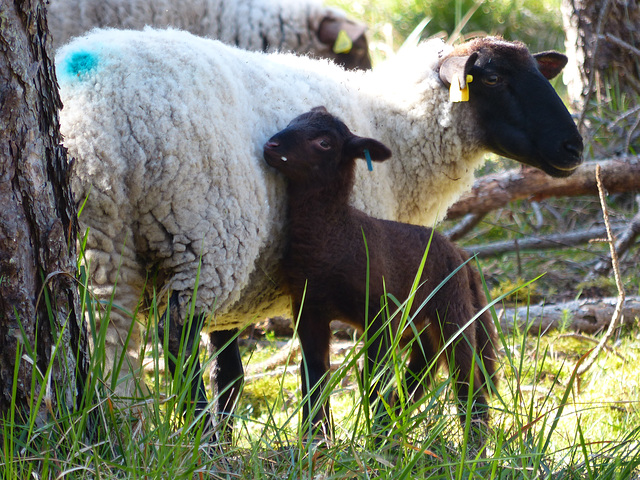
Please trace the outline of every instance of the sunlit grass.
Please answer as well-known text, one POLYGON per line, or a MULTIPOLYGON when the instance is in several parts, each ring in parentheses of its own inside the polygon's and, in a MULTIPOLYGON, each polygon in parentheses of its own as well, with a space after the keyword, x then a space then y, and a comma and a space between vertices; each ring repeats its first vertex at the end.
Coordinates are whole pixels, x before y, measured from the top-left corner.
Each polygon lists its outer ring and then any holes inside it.
MULTIPOLYGON (((84 411, 62 414, 29 432, 28 419, 4 419, 0 430, 5 439, 0 458, 0 470, 5 478, 150 478, 262 478, 481 478, 635 478, 640 464, 640 367, 640 333, 637 328, 623 333, 610 351, 604 351, 592 369, 580 379, 574 377, 575 367, 593 344, 559 332, 538 336, 536 331, 500 334, 500 386, 492 401, 491 426, 485 460, 462 454, 467 448, 458 419, 448 374, 441 372, 431 390, 413 409, 395 420, 388 441, 378 445, 372 436, 371 413, 364 406, 359 370, 362 356, 361 343, 343 349, 331 359, 337 368, 332 372, 330 395, 335 437, 328 444, 309 443, 300 429, 301 407, 298 367, 300 354, 293 352, 289 359, 290 371, 249 376, 236 413, 235 445, 217 446, 187 403, 185 386, 167 384, 163 373, 146 376, 152 397, 136 399, 117 398, 98 377, 102 367, 94 366, 95 379, 84 411)), ((289 345, 272 338, 244 351, 245 366, 260 363, 289 345)), ((165 360, 161 349, 153 348, 146 355, 156 365, 165 360)))

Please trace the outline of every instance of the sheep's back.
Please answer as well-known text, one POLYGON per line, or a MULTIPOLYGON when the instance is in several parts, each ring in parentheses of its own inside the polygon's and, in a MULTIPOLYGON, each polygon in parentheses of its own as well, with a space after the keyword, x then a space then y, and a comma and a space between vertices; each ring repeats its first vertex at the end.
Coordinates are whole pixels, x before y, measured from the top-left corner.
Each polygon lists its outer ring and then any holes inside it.
MULTIPOLYGON (((61 46, 73 37, 81 35, 96 27, 110 27, 141 30, 148 25, 161 28, 171 27, 186 30, 194 34, 215 39, 250 50, 263 50, 266 44, 270 51, 292 51, 322 55, 330 53, 331 46, 320 43, 316 33, 322 20, 330 11, 318 0, 293 1, 253 0, 107 0, 52 0, 48 8, 48 22, 55 46, 61 46)), ((345 16, 342 12, 335 10, 335 16, 345 16)))
POLYGON ((64 108, 61 113, 61 130, 71 155, 77 158, 73 189, 78 199, 90 196, 81 221, 112 240, 95 246, 95 255, 107 256, 106 268, 117 269, 124 232, 131 232, 129 262, 138 262, 141 271, 159 271, 173 290, 191 292, 202 255, 198 304, 207 311, 215 304, 219 329, 247 322, 251 316, 286 312, 287 305, 279 292, 277 264, 284 247, 284 181, 262 161, 262 145, 276 131, 280 130, 295 116, 326 99, 348 112, 351 101, 343 83, 331 81, 331 74, 348 75, 340 69, 325 62, 250 53, 179 31, 121 31, 101 29, 62 48, 57 55, 57 70, 64 108))

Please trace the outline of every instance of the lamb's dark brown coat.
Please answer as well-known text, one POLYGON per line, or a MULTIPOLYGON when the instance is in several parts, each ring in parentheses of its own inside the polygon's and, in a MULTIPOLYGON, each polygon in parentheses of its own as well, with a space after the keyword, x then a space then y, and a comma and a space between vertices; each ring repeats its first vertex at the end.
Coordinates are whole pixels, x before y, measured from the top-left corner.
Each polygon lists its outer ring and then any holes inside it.
MULTIPOLYGON (((368 337, 383 329, 384 319, 380 312, 380 298, 387 292, 402 302, 409 296, 417 271, 427 247, 426 263, 412 307, 413 324, 420 334, 421 348, 414 345, 409 358, 407 381, 408 392, 419 398, 434 371, 425 374, 429 365, 448 340, 456 338, 442 356, 455 378, 455 386, 461 409, 466 405, 472 373, 474 386, 472 420, 486 424, 488 417, 485 380, 482 369, 491 377, 495 371, 495 328, 489 313, 485 312, 463 329, 486 304, 478 272, 469 264, 463 251, 440 234, 429 228, 373 218, 350 206, 348 201, 353 185, 356 159, 366 157, 366 150, 373 161, 382 161, 390 157, 390 151, 376 140, 354 136, 344 123, 331 115, 321 106, 298 117, 266 143, 264 149, 265 161, 288 177, 289 247, 283 264, 293 299, 294 319, 300 311, 298 332, 303 352, 302 387, 305 394, 314 386, 325 382, 329 366, 330 321, 338 318, 363 331, 368 323, 368 337), (420 311, 415 311, 434 290, 438 290, 420 311), (369 261, 368 306, 366 302, 367 257, 369 261), (472 369, 474 353, 478 356, 472 369), (458 269, 448 281, 443 281, 458 269)), ((376 366, 379 352, 388 352, 389 334, 381 334, 367 349, 369 372, 376 366)), ((328 403, 313 416, 313 424, 327 423, 328 403)), ((415 335, 408 327, 402 335, 405 343, 415 335)), ((318 402, 319 392, 317 388, 311 395, 311 406, 318 402)), ((399 316, 392 319, 393 332, 397 332, 399 316)), ((311 412, 307 404, 303 415, 307 420, 311 412)), ((376 399, 379 391, 374 387, 370 398, 376 399)))

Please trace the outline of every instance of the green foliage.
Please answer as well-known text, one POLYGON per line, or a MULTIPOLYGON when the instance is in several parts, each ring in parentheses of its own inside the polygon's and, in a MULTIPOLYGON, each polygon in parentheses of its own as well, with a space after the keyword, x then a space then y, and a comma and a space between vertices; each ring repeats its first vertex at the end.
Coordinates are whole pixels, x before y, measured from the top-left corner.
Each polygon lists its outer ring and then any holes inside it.
MULTIPOLYGON (((149 320, 153 340, 145 358, 155 367, 147 380, 150 394, 126 399, 114 394, 104 376, 104 336, 96 335, 89 382, 82 410, 75 412, 56 410, 45 423, 11 414, 0 421, 0 475, 3 479, 190 478, 329 478, 532 479, 536 478, 585 479, 627 479, 640 474, 640 371, 637 367, 640 332, 635 328, 615 347, 627 360, 605 354, 578 384, 574 369, 592 346, 561 335, 537 336, 537 332, 499 333, 499 388, 493 392, 491 430, 483 457, 471 447, 468 427, 460 426, 448 374, 439 374, 424 397, 400 410, 387 408, 390 395, 404 380, 407 348, 420 348, 416 345, 389 349, 385 362, 389 367, 376 370, 364 379, 358 374, 365 355, 362 341, 344 352, 322 395, 331 399, 335 437, 331 442, 314 441, 299 425, 302 404, 297 371, 248 380, 236 417, 236 446, 215 446, 212 434, 204 432, 202 418, 196 417, 185 381, 167 382, 160 369, 165 360, 155 330, 160 314, 157 299, 152 299, 149 320), (374 382, 382 382, 381 397, 370 406, 365 400, 374 382), (389 414, 388 430, 381 430, 375 423, 375 412, 389 414)), ((405 305, 388 296, 382 301, 380 314, 386 317, 405 316, 408 329, 412 324, 405 305)), ((244 362, 261 361, 273 353, 275 341, 268 341, 264 352, 246 349, 244 362)), ((89 318, 103 315, 110 309, 98 309, 83 287, 83 305, 89 318)), ((289 363, 297 365, 299 360, 292 356, 289 363)), ((22 355, 34 349, 25 345, 22 355)), ((46 377, 33 375, 39 383, 46 377)), ((208 367, 211 359, 202 358, 208 367)))
POLYGON ((467 20, 460 32, 464 35, 472 35, 482 33, 501 35, 510 40, 522 40, 534 51, 539 51, 551 49, 564 50, 564 35, 560 12, 560 0, 381 0, 331 0, 330 4, 338 6, 348 12, 355 18, 364 21, 369 27, 369 37, 376 43, 383 43, 388 48, 395 51, 426 17, 429 20, 422 33, 424 38, 445 32, 448 36, 453 33, 463 20, 467 20), (470 18, 464 18, 470 13, 470 18))
POLYGON ((509 278, 502 281, 490 291, 491 298, 494 298, 504 296, 504 301, 512 303, 536 303, 541 299, 536 282, 532 282, 526 283, 524 279, 517 277, 514 281, 509 278))

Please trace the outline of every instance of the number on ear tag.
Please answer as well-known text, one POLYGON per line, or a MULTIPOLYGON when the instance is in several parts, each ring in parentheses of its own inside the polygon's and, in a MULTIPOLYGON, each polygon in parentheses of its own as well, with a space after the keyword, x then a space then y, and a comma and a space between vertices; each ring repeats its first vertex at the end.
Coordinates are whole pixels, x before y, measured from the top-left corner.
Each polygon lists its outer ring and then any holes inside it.
POLYGON ((333 52, 337 54, 344 53, 349 53, 353 47, 353 43, 348 35, 345 30, 340 30, 336 38, 333 48, 333 52))

